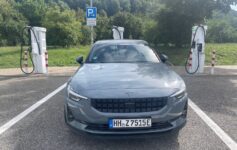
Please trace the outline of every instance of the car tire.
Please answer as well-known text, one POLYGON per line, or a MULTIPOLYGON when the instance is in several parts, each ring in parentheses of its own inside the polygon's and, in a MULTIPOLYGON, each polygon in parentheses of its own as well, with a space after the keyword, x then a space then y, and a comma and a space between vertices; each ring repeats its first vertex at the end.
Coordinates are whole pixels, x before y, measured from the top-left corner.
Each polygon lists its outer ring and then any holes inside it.
POLYGON ((182 117, 186 119, 187 118, 188 108, 188 101, 187 101, 184 107, 183 114, 182 112, 182 117))
POLYGON ((180 130, 181 129, 176 129, 172 131, 171 134, 173 137, 174 138, 178 138, 180 130))
POLYGON ((64 120, 67 125, 67 119, 66 112, 66 108, 64 106, 64 120))

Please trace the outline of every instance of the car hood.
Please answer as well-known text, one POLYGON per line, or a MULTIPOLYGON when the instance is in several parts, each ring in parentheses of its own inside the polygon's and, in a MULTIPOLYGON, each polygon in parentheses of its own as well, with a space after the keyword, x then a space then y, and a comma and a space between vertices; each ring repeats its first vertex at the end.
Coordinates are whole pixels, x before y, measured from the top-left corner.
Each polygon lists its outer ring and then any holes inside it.
POLYGON ((154 96, 165 96, 170 95, 178 90, 184 86, 185 86, 183 81, 180 76, 171 70, 165 65, 161 63, 103 63, 99 64, 84 64, 76 73, 72 78, 69 84, 75 93, 90 97, 102 97, 105 95, 113 97, 116 95, 121 97, 130 97, 137 96, 135 97, 154 96))

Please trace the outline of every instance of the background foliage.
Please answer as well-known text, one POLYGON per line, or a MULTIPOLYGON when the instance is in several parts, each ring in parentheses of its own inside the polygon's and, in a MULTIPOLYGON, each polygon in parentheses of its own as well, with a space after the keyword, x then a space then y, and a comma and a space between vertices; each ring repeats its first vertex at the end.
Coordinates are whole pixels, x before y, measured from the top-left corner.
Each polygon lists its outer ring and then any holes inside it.
MULTIPOLYGON (((208 33, 207 38, 208 42, 216 42, 220 43, 229 42, 237 42, 237 12, 230 9, 230 4, 236 4, 236 0, 94 0, 94 6, 96 6, 99 12, 97 20, 97 25, 94 29, 96 40, 112 38, 111 27, 114 25, 125 26, 125 31, 124 36, 127 38, 144 39, 155 45, 173 45, 177 47, 181 47, 190 43, 191 27, 196 24, 208 24, 208 33)), ((85 10, 88 5, 89 7, 89 0, 0 0, 0 46, 11 45, 19 45, 21 38, 21 31, 23 27, 27 25, 34 26, 42 26, 47 28, 47 41, 48 45, 55 45, 67 47, 83 44, 89 44, 90 40, 90 29, 86 26, 85 17, 85 10)))

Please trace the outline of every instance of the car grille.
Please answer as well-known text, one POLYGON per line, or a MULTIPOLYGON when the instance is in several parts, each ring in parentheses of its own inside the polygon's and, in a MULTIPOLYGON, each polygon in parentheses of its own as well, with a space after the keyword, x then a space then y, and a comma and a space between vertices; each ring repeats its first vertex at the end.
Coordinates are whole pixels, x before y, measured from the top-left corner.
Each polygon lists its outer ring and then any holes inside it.
POLYGON ((151 130, 160 129, 171 128, 172 126, 172 124, 168 122, 159 122, 157 123, 152 123, 152 126, 148 128, 128 128, 130 129, 123 128, 115 129, 117 128, 113 129, 109 128, 108 124, 87 124, 87 127, 86 128, 90 130, 106 131, 126 131, 137 130, 135 131, 140 130, 151 130))
POLYGON ((97 110, 101 112, 116 113, 125 113, 144 112, 148 112, 157 111, 163 108, 167 103, 167 97, 161 97, 159 98, 140 98, 116 99, 91 99, 91 105, 97 110))

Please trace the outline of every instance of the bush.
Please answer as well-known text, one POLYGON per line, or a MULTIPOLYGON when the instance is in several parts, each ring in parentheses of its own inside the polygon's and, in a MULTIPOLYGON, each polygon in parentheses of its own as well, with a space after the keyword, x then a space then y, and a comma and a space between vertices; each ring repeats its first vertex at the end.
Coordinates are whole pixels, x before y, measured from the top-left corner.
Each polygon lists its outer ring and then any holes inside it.
POLYGON ((125 29, 124 34, 124 38, 129 38, 138 39, 142 37, 143 35, 143 27, 142 20, 138 17, 130 13, 120 12, 121 13, 117 13, 112 19, 112 24, 118 26, 124 27, 125 29))
POLYGON ((100 15, 99 15, 97 19, 97 26, 95 27, 96 35, 96 40, 111 39, 112 37, 112 25, 110 20, 105 14, 104 16, 100 15))
POLYGON ((18 12, 18 11, 14 9, 10 2, 9 2, 5 0, 0 0, 0 46, 11 45, 16 45, 20 43, 21 39, 21 32, 22 28, 26 25, 27 22, 23 15, 18 12))
POLYGON ((237 13, 233 13, 225 14, 218 12, 214 12, 213 18, 209 20, 208 21, 207 41, 210 42, 214 43, 215 42, 219 43, 232 42, 237 42, 237 13))
POLYGON ((76 17, 76 16, 75 12, 69 9, 65 8, 60 8, 59 6, 55 5, 48 8, 42 23, 47 29, 47 41, 48 45, 58 45, 66 47, 74 45, 78 45, 82 40, 81 23, 76 17))

